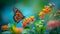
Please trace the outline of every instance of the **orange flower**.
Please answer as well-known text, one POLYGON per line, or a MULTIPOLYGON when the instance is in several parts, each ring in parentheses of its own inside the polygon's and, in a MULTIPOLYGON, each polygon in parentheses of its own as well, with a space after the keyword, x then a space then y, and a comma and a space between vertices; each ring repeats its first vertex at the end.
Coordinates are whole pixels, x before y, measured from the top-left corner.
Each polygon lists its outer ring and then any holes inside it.
POLYGON ((26 23, 26 20, 24 20, 23 23, 26 23))
POLYGON ((45 13, 43 11, 39 13, 39 17, 42 18, 44 18, 44 16, 43 16, 45 13))
POLYGON ((31 20, 29 17, 27 20, 27 24, 29 24, 31 20))
POLYGON ((44 18, 44 16, 40 15, 40 18, 44 18))
POLYGON ((1 26, 1 29, 4 30, 8 30, 8 25, 5 25, 1 26))
POLYGON ((41 15, 43 15, 43 11, 39 13, 39 17, 41 15))
POLYGON ((26 23, 22 23, 22 26, 25 27, 26 27, 27 24, 26 23))
POLYGON ((45 13, 46 14, 51 12, 51 9, 49 8, 45 8, 47 9, 43 9, 43 13, 45 13))
POLYGON ((32 16, 30 17, 31 21, 34 21, 35 20, 34 16, 32 16))
POLYGON ((16 33, 21 33, 23 30, 23 28, 15 28, 14 31, 16 33))

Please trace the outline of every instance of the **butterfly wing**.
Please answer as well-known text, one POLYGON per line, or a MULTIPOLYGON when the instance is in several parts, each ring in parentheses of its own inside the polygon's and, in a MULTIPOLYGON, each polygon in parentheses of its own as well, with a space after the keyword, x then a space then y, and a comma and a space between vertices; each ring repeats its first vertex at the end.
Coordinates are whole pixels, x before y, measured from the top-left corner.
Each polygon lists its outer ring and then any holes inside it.
POLYGON ((22 13, 18 10, 16 12, 15 10, 15 15, 13 17, 15 22, 18 22, 22 20, 23 18, 24 20, 24 17, 22 13))

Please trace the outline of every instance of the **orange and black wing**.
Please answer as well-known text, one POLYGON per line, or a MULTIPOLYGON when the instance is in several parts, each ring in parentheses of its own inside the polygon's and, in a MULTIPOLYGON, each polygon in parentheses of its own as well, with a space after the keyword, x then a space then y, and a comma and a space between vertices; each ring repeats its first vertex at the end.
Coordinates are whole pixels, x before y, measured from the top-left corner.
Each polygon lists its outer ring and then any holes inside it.
POLYGON ((15 22, 18 22, 22 20, 23 18, 24 20, 24 17, 22 13, 18 10, 16 10, 13 17, 15 22))

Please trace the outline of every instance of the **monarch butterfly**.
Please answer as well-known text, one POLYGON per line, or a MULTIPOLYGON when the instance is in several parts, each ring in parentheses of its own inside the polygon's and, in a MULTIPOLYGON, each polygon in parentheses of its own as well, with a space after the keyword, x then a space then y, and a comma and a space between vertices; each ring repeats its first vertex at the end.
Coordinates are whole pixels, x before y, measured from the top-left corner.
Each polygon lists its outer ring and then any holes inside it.
POLYGON ((16 8, 13 8, 14 14, 13 18, 16 23, 17 21, 17 23, 23 19, 24 19, 24 17, 22 13, 16 8))

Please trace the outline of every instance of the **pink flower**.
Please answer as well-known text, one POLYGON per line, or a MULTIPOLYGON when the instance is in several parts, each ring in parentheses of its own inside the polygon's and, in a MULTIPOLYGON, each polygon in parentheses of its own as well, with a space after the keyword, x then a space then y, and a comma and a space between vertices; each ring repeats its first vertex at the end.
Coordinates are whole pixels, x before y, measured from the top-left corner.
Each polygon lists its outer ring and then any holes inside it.
POLYGON ((60 26, 60 21, 56 20, 50 20, 47 24, 48 29, 51 29, 56 28, 60 26))

